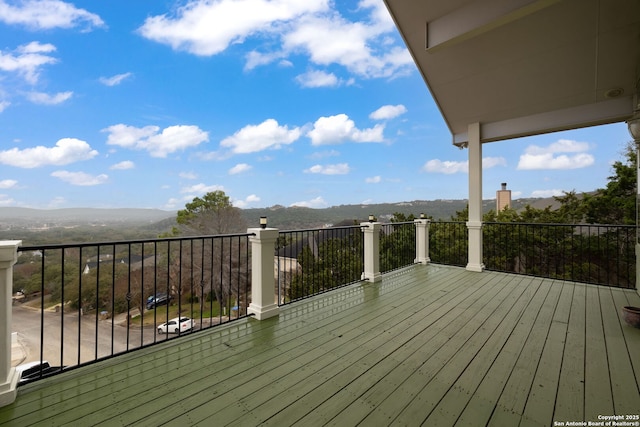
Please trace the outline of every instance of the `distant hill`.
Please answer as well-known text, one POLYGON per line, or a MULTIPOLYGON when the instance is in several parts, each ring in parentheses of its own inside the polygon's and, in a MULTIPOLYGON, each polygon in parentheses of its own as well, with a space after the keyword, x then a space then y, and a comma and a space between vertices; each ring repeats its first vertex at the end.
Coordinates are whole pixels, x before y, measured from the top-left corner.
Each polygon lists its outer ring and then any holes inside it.
MULTIPOLYGON (((121 209, 75 208, 43 210, 13 207, 0 207, 0 239, 25 239, 29 241, 44 239, 61 243, 70 239, 74 241, 85 241, 123 239, 153 238, 170 230, 175 224, 176 212, 153 209, 121 209)), ((249 227, 258 226, 260 216, 267 216, 269 226, 285 230, 295 230, 317 228, 340 223, 358 223, 367 220, 370 213, 383 222, 389 221, 395 213, 419 216, 420 212, 437 220, 448 220, 458 212, 464 210, 468 203, 466 199, 450 200, 439 199, 430 201, 422 200, 394 203, 343 205, 320 209, 297 207, 274 206, 267 208, 243 209, 242 213, 249 227)), ((554 209, 559 205, 553 198, 524 198, 512 201, 512 207, 518 210, 527 205, 540 209, 550 206, 554 209)), ((482 205, 485 212, 495 208, 495 200, 485 200, 482 205)))
POLYGON ((171 217, 175 217, 176 213, 174 212, 155 209, 137 209, 135 208, 127 209, 73 208, 57 209, 37 209, 17 207, 0 207, 0 223, 8 221, 22 223, 22 222, 45 221, 55 223, 65 224, 72 223, 76 225, 79 223, 97 223, 104 222, 108 223, 123 222, 134 222, 147 223, 154 222, 171 217))
MULTIPOLYGON (((314 228, 349 220, 357 222, 366 221, 370 213, 383 222, 388 221, 396 213, 401 213, 407 216, 412 214, 417 217, 421 213, 438 220, 447 220, 456 215, 456 212, 464 210, 468 203, 467 199, 446 200, 440 199, 431 201, 417 200, 408 202, 373 204, 342 205, 320 209, 297 207, 274 206, 269 208, 245 209, 243 213, 248 223, 258 225, 260 216, 267 216, 269 226, 291 230, 305 228, 314 228)), ((512 207, 517 210, 523 208, 527 205, 542 209, 548 206, 554 206, 558 203, 552 198, 523 198, 512 201, 512 207)), ((496 200, 484 200, 483 205, 483 211, 487 212, 492 209, 496 210, 496 200)))

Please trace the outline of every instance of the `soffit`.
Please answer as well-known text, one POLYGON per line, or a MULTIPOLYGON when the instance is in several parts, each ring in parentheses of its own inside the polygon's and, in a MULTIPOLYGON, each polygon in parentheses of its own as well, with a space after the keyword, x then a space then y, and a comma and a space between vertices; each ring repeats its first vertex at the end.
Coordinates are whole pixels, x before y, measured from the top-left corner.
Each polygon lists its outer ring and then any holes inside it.
POLYGON ((640 0, 384 0, 452 134, 454 144, 466 143, 468 124, 480 122, 483 142, 622 121, 632 115, 639 72, 640 54, 640 0))

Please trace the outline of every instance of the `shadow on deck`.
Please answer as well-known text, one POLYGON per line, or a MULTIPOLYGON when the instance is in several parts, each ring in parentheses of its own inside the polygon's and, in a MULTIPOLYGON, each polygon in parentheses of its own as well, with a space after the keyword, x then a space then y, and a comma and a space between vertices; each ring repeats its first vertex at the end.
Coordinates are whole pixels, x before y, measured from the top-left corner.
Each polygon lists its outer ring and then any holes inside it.
POLYGON ((379 284, 357 284, 281 308, 280 317, 262 321, 247 319, 87 366, 21 387, 14 404, 0 409, 0 425, 215 425, 371 425, 553 425, 554 421, 602 421, 599 416, 637 416, 640 409, 640 331, 622 322, 620 308, 625 305, 640 305, 640 297, 633 291, 495 272, 472 273, 460 268, 431 265, 412 267, 385 275, 379 284))

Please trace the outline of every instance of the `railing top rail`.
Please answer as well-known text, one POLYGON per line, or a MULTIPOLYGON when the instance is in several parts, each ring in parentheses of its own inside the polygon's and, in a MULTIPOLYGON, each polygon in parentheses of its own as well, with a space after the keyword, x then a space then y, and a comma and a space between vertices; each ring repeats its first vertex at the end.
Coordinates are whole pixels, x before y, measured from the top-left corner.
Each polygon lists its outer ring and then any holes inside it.
POLYGON ((225 234, 211 235, 189 236, 158 238, 154 238, 127 240, 121 240, 94 242, 67 243, 63 244, 53 244, 31 245, 19 246, 17 251, 31 251, 36 250, 59 249, 86 247, 106 246, 153 243, 160 242, 182 241, 197 240, 202 240, 216 238, 243 237, 247 237, 255 235, 255 233, 239 233, 235 234, 225 234))
POLYGON ((333 230, 346 229, 360 229, 360 224, 356 225, 344 226, 337 226, 317 228, 306 229, 288 230, 279 230, 279 233, 283 234, 286 233, 304 232, 319 231, 333 230))
POLYGON ((484 220, 483 224, 498 225, 514 225, 537 226, 546 226, 569 227, 606 227, 613 228, 611 227, 622 228, 635 228, 637 225, 621 224, 600 224, 578 223, 536 223, 514 222, 485 221, 484 220))
POLYGON ((412 225, 416 223, 413 221, 404 221, 402 222, 394 222, 382 223, 382 225, 406 225, 410 224, 412 225))

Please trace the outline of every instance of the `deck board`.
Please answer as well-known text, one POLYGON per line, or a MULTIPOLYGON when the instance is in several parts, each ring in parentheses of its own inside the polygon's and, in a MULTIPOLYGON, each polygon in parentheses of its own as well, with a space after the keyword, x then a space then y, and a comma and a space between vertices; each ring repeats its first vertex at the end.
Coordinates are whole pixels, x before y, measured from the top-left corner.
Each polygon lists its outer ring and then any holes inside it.
POLYGON ((262 321, 248 319, 175 339, 20 387, 17 402, 0 410, 0 426, 19 425, 137 425, 268 425, 333 426, 368 425, 549 425, 554 421, 595 421, 598 414, 635 414, 640 406, 640 331, 623 323, 620 312, 622 305, 640 305, 640 297, 632 291, 495 272, 472 273, 461 268, 434 265, 414 267, 386 274, 378 284, 357 284, 282 307, 279 317, 262 321))
POLYGON ((533 325, 524 347, 514 366, 513 371, 497 403, 488 425, 494 426, 517 425, 521 420, 534 379, 535 374, 542 354, 542 350, 550 327, 554 310, 561 292, 561 287, 551 283, 549 291, 533 325))
POLYGON ((585 301, 586 295, 584 286, 575 286, 569 314, 564 354, 561 368, 553 419, 558 421, 569 420, 584 420, 584 413, 585 389, 584 387, 585 371, 584 365, 585 361, 585 301))

